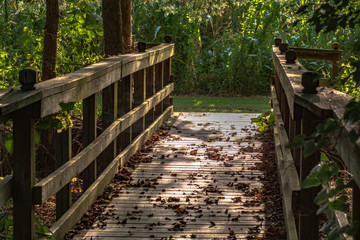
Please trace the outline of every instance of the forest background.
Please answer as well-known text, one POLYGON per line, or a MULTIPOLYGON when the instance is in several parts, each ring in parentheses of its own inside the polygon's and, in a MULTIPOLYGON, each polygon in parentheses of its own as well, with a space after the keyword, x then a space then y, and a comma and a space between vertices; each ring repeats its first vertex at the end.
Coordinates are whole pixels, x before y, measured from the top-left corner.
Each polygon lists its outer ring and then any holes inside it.
MULTIPOLYGON (((270 47, 271 48, 275 36, 280 37, 291 46, 331 49, 332 42, 339 42, 344 53, 342 62, 343 70, 339 80, 329 80, 339 89, 356 97, 360 96, 353 76, 358 60, 354 50, 360 35, 359 27, 346 27, 327 32, 323 30, 319 31, 316 26, 308 23, 316 9, 316 4, 301 14, 296 13, 301 6, 308 3, 320 3, 320 1, 293 0, 289 1, 262 0, 200 0, 196 1, 176 0, 133 0, 133 31, 136 41, 162 42, 165 35, 172 35, 176 50, 172 65, 172 70, 175 76, 175 94, 196 94, 224 96, 242 96, 265 95, 269 93, 269 83, 273 70, 270 47)), ((18 74, 21 69, 30 68, 41 72, 44 28, 46 16, 45 1, 1 0, 0 8, 0 88, 6 88, 18 85, 18 74)), ((60 76, 96 62, 104 57, 102 10, 101 0, 59 0, 60 15, 57 50, 56 75, 60 76)), ((314 61, 302 61, 308 69, 322 72, 324 78, 330 78, 330 66, 328 62, 314 61)))

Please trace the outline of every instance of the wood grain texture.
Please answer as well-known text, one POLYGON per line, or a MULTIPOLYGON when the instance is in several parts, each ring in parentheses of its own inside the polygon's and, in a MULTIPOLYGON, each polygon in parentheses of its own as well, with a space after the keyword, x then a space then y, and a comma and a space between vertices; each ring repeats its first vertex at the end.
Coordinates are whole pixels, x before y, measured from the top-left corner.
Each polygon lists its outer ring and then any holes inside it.
POLYGON ((289 142, 280 113, 279 104, 277 100, 276 91, 273 85, 271 88, 271 99, 273 108, 273 112, 275 116, 274 138, 279 180, 280 180, 280 186, 283 197, 283 209, 285 221, 287 232, 287 239, 290 240, 298 240, 297 232, 296 223, 296 212, 293 212, 293 208, 292 203, 293 202, 292 195, 292 191, 299 191, 300 189, 299 177, 290 151, 286 146, 289 142))
POLYGON ((62 239, 65 234, 79 221, 82 216, 90 207, 96 199, 104 190, 104 189, 110 182, 118 170, 119 165, 127 161, 144 143, 161 125, 172 113, 172 107, 170 107, 145 131, 141 134, 125 149, 111 162, 92 185, 88 189, 74 204, 53 226, 50 230, 52 232, 55 239, 62 239))
MULTIPOLYGON (((259 225, 258 219, 265 216, 263 203, 256 206, 246 206, 245 202, 254 200, 254 196, 245 196, 244 191, 226 185, 238 178, 237 182, 249 184, 250 189, 260 189, 264 186, 258 179, 263 173, 255 169, 251 170, 260 161, 258 152, 250 152, 239 153, 244 147, 259 144, 255 138, 245 138, 251 134, 250 119, 254 114, 182 113, 172 125, 169 137, 154 144, 152 152, 141 153, 141 157, 149 157, 153 160, 148 163, 143 163, 133 172, 130 185, 121 189, 108 205, 113 206, 104 211, 109 212, 109 219, 105 220, 107 226, 102 229, 97 228, 97 223, 94 224, 94 229, 85 230, 73 239, 159 239, 172 236, 176 239, 213 239, 217 237, 228 240, 230 229, 234 230, 236 239, 245 239, 250 236, 249 229, 259 225), (224 166, 224 161, 220 161, 206 157, 205 152, 222 148, 219 153, 234 157, 225 161, 233 166, 224 166), (221 136, 229 141, 210 139, 206 137, 216 129, 219 131, 221 136), (144 181, 154 181, 149 179, 157 179, 154 187, 135 186, 131 185, 144 181), (185 209, 187 213, 177 213, 176 209, 185 209), (176 224, 185 224, 180 229, 176 229, 176 224), (173 203, 170 198, 179 198, 173 203), (238 202, 234 201, 235 197, 242 200, 238 202), (126 219, 126 223, 120 223, 126 219)), ((275 224, 269 221, 263 221, 256 236, 262 237, 267 228, 275 224)))
POLYGON ((5 115, 31 104, 42 99, 41 117, 58 112, 60 109, 59 103, 76 102, 92 95, 122 78, 144 68, 162 61, 170 57, 174 54, 174 44, 160 44, 144 53, 126 54, 126 55, 110 57, 103 60, 98 63, 88 66, 69 74, 36 84, 36 90, 28 91, 24 91, 17 88, 3 97, 0 101, 0 115, 5 115))
POLYGON ((114 122, 98 137, 77 155, 61 167, 35 185, 33 189, 34 195, 33 203, 39 204, 44 202, 51 196, 63 187, 74 177, 84 170, 108 145, 122 132, 142 117, 153 107, 173 91, 173 84, 170 84, 162 90, 136 108, 132 110, 114 122))
POLYGON ((20 111, 16 111, 13 122, 13 136, 14 140, 13 145, 14 149, 13 158, 13 202, 14 206, 13 219, 14 239, 24 240, 35 239, 35 215, 34 206, 32 203, 32 188, 35 182, 35 121, 32 116, 33 108, 29 106, 20 111))

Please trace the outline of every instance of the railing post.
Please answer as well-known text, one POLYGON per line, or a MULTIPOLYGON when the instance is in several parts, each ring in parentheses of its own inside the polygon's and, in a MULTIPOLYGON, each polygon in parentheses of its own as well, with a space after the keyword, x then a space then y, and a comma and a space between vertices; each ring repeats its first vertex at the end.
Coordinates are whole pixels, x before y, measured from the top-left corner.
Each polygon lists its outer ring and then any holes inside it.
MULTIPOLYGON (((149 66, 146 70, 146 99, 147 99, 153 96, 155 92, 155 81, 154 83, 155 77, 155 66, 153 65, 151 66, 149 66)), ((146 113, 145 122, 145 128, 147 128, 151 125, 154 120, 154 108, 151 108, 147 114, 146 113)))
MULTIPOLYGON (((118 83, 116 82, 103 89, 102 100, 102 129, 103 131, 109 126, 113 123, 117 116, 117 103, 118 83)), ((116 154, 116 138, 113 143, 112 143, 104 150, 99 159, 101 159, 100 166, 101 171, 105 169, 108 164, 115 158, 116 154)))
MULTIPOLYGON (((55 135, 55 144, 56 148, 55 153, 55 167, 56 169, 60 167, 71 159, 72 151, 72 147, 71 128, 66 129, 61 132, 55 135)), ((60 191, 56 193, 56 219, 60 219, 61 216, 70 208, 72 203, 71 196, 71 184, 69 183, 60 190, 60 191)))
MULTIPOLYGON (((336 53, 332 55, 332 77, 335 78, 338 76, 339 63, 340 61, 341 55, 340 53, 336 53)), ((339 43, 334 43, 333 42, 332 47, 334 50, 338 50, 340 46, 339 43)))
MULTIPOLYGON (((156 92, 160 91, 163 87, 163 62, 162 62, 155 64, 155 92, 156 92)), ((162 113, 164 108, 163 107, 163 102, 160 102, 155 108, 155 116, 156 118, 160 116, 162 113)))
MULTIPOLYGON (((169 84, 170 83, 171 67, 171 57, 165 60, 164 59, 163 66, 163 86, 165 86, 169 84)), ((164 110, 170 106, 170 96, 168 96, 164 99, 163 104, 163 110, 164 110)), ((164 40, 165 40, 166 43, 170 43, 172 41, 172 37, 170 36, 165 36, 164 40)))
MULTIPOLYGON (((90 144, 96 138, 97 118, 97 113, 96 94, 94 94, 83 100, 83 142, 84 148, 90 144)), ((83 190, 85 191, 96 179, 96 160, 94 160, 94 162, 89 165, 83 172, 83 190)))
MULTIPOLYGON (((122 117, 123 116, 133 108, 132 105, 132 99, 133 93, 132 95, 133 87, 133 78, 132 74, 122 78, 120 82, 119 81, 118 98, 118 117, 122 117)), ((131 131, 131 127, 129 127, 121 133, 120 134, 118 138, 117 138, 119 142, 119 152, 125 149, 131 142, 132 137, 130 136, 132 135, 131 131)), ((124 162, 120 164, 123 166, 124 162)))
MULTIPOLYGON (((174 83, 174 75, 170 75, 170 83, 174 83)), ((174 97, 170 96, 170 106, 173 106, 173 98, 174 97)))
POLYGON ((13 156, 13 200, 14 210, 13 217, 14 215, 13 225, 14 234, 13 238, 19 240, 24 240, 35 239, 35 221, 34 206, 32 202, 32 188, 35 183, 35 123, 33 113, 35 112, 32 106, 28 106, 14 113, 13 124, 13 147, 14 151, 13 156))
MULTIPOLYGON (((360 221, 360 191, 359 186, 355 183, 356 186, 351 190, 353 190, 352 201, 352 221, 355 222, 360 221)), ((354 240, 360 240, 360 228, 359 228, 357 233, 355 237, 354 236, 354 240)))
MULTIPOLYGON (((302 189, 300 196, 300 208, 299 231, 299 240, 317 240, 318 238, 319 228, 318 230, 319 223, 317 213, 318 206, 313 202, 320 188, 314 187, 307 189, 302 189)), ((317 125, 320 121, 319 117, 307 109, 303 108, 302 129, 302 133, 309 137, 315 132, 317 125)), ((320 151, 316 151, 316 152, 306 158, 302 157, 300 165, 300 182, 302 182, 308 175, 314 166, 320 162, 320 151)))
MULTIPOLYGON (((145 86, 146 88, 146 82, 145 68, 134 73, 134 107, 136 107, 140 105, 144 102, 145 98, 146 91, 145 86)), ((138 121, 133 124, 132 129, 133 130, 132 134, 132 140, 133 140, 144 130, 145 124, 145 118, 141 117, 138 121)))

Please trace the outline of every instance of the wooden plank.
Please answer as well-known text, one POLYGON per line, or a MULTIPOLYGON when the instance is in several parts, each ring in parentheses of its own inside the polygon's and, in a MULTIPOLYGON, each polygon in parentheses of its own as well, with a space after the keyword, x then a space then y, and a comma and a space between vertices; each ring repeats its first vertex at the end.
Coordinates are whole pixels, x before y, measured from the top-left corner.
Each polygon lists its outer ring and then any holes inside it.
MULTIPOLYGON (((71 128, 66 129, 61 132, 55 135, 55 167, 56 169, 60 167, 71 159, 72 151, 72 145, 71 128)), ((71 186, 68 182, 60 191, 56 193, 56 219, 59 219, 70 207, 72 203, 71 194, 71 186)))
POLYGON ((292 50, 296 51, 297 55, 297 58, 302 59, 322 60, 332 61, 334 56, 342 56, 340 55, 344 52, 340 50, 326 49, 301 48, 297 47, 289 47, 290 50, 292 50))
POLYGON ((37 90, 25 91, 20 89, 20 87, 16 87, 12 92, 3 97, 0 101, 0 115, 3 116, 7 115, 17 110, 25 107, 32 103, 39 101, 42 97, 41 91, 37 90))
POLYGON ((296 224, 296 220, 298 216, 297 212, 293 212, 292 200, 292 191, 300 191, 300 186, 298 173, 290 150, 286 146, 289 141, 286 133, 282 121, 280 113, 279 104, 277 100, 276 93, 274 86, 271 86, 271 97, 274 115, 276 120, 276 124, 274 128, 274 136, 276 156, 280 186, 283 197, 283 208, 288 240, 293 239, 295 240, 298 239, 296 224))
POLYGON ((175 46, 174 44, 170 44, 164 43, 154 47, 146 50, 149 54, 149 61, 150 65, 154 65, 163 61, 173 56, 175 52, 175 46))
POLYGON ((172 107, 169 107, 153 124, 136 139, 110 163, 99 177, 90 187, 74 204, 63 217, 58 220, 50 230, 52 232, 55 239, 60 239, 79 221, 82 216, 88 209, 93 203, 96 199, 98 195, 102 193, 106 185, 109 184, 112 179, 117 172, 120 164, 126 162, 142 145, 160 126, 164 120, 170 116, 172 112, 172 107))
POLYGON ((95 93, 119 80, 119 76, 124 77, 138 70, 149 66, 149 62, 157 63, 165 59, 174 54, 174 44, 163 44, 156 47, 148 53, 140 53, 111 57, 69 74, 36 84, 36 90, 30 91, 23 91, 18 88, 0 100, 0 115, 5 115, 38 101, 43 99, 42 104, 41 116, 45 116, 56 112, 60 110, 59 103, 76 102, 90 96, 95 93))
MULTIPOLYGON (((170 83, 171 67, 171 58, 167 58, 163 63, 163 83, 164 85, 168 85, 170 83)), ((169 96, 164 99, 163 104, 164 108, 167 108, 170 104, 170 96, 169 96)))
MULTIPOLYGON (((97 131, 97 111, 96 94, 94 94, 89 97, 83 100, 83 129, 82 127, 83 135, 83 142, 84 148, 89 145, 92 141, 96 139, 97 131)), ((96 159, 82 172, 83 184, 83 190, 85 191, 96 179, 96 159)))
POLYGON ((0 101, 2 99, 7 95, 14 90, 14 88, 10 88, 8 89, 0 89, 0 101))
POLYGON ((51 196, 64 186, 68 182, 86 168, 118 135, 147 113, 149 109, 162 100, 173 90, 173 84, 169 84, 169 85, 139 106, 117 120, 112 124, 97 138, 77 155, 68 162, 38 183, 33 187, 34 195, 33 201, 36 205, 44 202, 51 196))
MULTIPOLYGON (((143 70, 139 70, 139 71, 134 73, 134 99, 133 103, 134 107, 141 105, 144 101, 146 97, 146 72, 144 68, 143 70)), ((132 139, 134 139, 144 130, 145 126, 145 117, 142 117, 136 122, 132 125, 132 139)))
POLYGON ((13 177, 9 175, 6 175, 0 182, 0 206, 2 206, 6 204, 9 199, 13 197, 13 177))
MULTIPOLYGON (((310 239, 317 240, 319 233, 318 226, 319 228, 319 216, 316 214, 318 207, 315 203, 314 200, 317 195, 319 191, 319 187, 314 187, 307 189, 302 189, 300 195, 300 208, 299 231, 299 239, 310 239)), ((307 109, 303 109, 302 129, 302 133, 309 137, 316 131, 316 126, 320 121, 318 117, 307 109)), ((316 151, 316 152, 306 158, 302 157, 301 165, 300 178, 301 183, 306 178, 315 165, 320 162, 320 151, 316 151)))
MULTIPOLYGON (((160 91, 163 87, 163 62, 162 62, 155 64, 155 92, 156 92, 160 91)), ((160 116, 163 110, 163 104, 162 102, 156 106, 155 107, 155 117, 160 116)))
MULTIPOLYGON (((123 78, 122 78, 119 84, 118 91, 119 89, 118 98, 119 98, 118 103, 118 118, 122 117, 129 112, 133 108, 132 104, 133 100, 133 75, 129 75, 123 78)), ((130 144, 131 140, 131 127, 129 127, 123 131, 119 136, 117 140, 119 147, 118 145, 119 152, 124 149, 130 144)))
MULTIPOLYGON (((102 130, 104 131, 110 126, 111 126, 117 117, 117 106, 118 82, 117 82, 103 89, 102 98, 102 130)), ((105 149, 101 153, 98 159, 97 164, 100 172, 113 160, 116 155, 116 137, 107 147, 106 145, 105 149)))
POLYGON ((13 203, 14 207, 13 218, 13 226, 14 234, 12 238, 22 240, 31 239, 35 239, 35 217, 34 206, 32 203, 32 188, 35 182, 35 122, 32 116, 34 110, 31 105, 16 112, 15 111, 13 122, 14 151, 13 156, 13 203))
MULTIPOLYGON (((249 183, 250 189, 262 189, 262 183, 255 176, 251 181, 251 172, 261 172, 256 170, 242 170, 242 164, 246 164, 248 168, 254 167, 256 163, 260 163, 261 159, 257 158, 252 160, 244 159, 232 160, 234 167, 227 167, 223 165, 223 161, 205 160, 197 160, 198 156, 193 155, 174 158, 168 156, 162 157, 168 149, 161 150, 163 146, 170 145, 168 141, 177 142, 177 140, 169 138, 165 143, 157 143, 152 149, 157 149, 158 153, 140 153, 139 157, 146 156, 152 157, 152 163, 141 163, 132 175, 132 179, 129 184, 158 178, 157 183, 154 188, 150 188, 138 186, 122 187, 116 194, 110 203, 101 206, 108 206, 109 218, 105 221, 107 225, 105 229, 90 229, 79 236, 75 236, 75 239, 96 237, 107 239, 116 236, 121 239, 130 231, 134 231, 133 238, 138 239, 143 238, 148 239, 152 233, 156 239, 172 235, 177 239, 178 233, 172 230, 177 218, 186 222, 186 228, 180 234, 188 237, 183 237, 189 239, 192 231, 198 234, 196 238, 211 239, 217 236, 229 237, 229 227, 235 231, 237 239, 249 237, 249 228, 259 225, 260 239, 266 228, 271 226, 272 221, 267 219, 262 222, 258 218, 265 217, 265 204, 253 207, 245 206, 245 201, 255 200, 257 196, 244 196, 244 191, 225 185, 230 182, 249 183), (175 213, 176 208, 172 208, 173 203, 175 207, 179 204, 189 212, 183 215, 175 213), (213 183, 220 192, 206 191, 206 187, 210 187, 213 183), (166 225, 147 228, 148 225, 161 221, 166 225), (219 198, 217 203, 212 204, 207 201, 209 197, 219 198), (170 197, 179 197, 179 201, 171 202, 170 197), (159 197, 165 199, 164 203, 155 200, 159 197), (234 201, 234 197, 242 197, 240 202, 234 201), (242 179, 238 174, 242 174, 250 178, 242 179), (120 224, 125 218, 127 218, 127 224, 120 224), (197 176, 197 179, 190 179, 189 175, 197 176), (215 221, 212 227, 210 221, 215 221), (201 238, 201 234, 207 238, 201 238)), ((247 124, 235 115, 226 115, 221 118, 214 114, 209 114, 208 118, 199 114, 195 117, 191 114, 178 117, 180 121, 170 124, 175 126, 170 132, 176 130, 176 126, 190 127, 192 122, 201 122, 201 118, 207 121, 214 116, 214 121, 221 120, 214 126, 228 125, 220 119, 239 119, 239 125, 236 125, 238 132, 247 131, 241 128, 247 124)), ((184 148, 196 148, 205 143, 199 140, 199 144, 187 145, 188 141, 179 141, 179 144, 184 144, 184 148)), ((238 152, 243 147, 239 144, 227 143, 227 145, 233 144, 234 149, 238 152)), ((195 131, 206 133, 207 129, 201 128, 195 131)), ((229 147, 221 149, 223 153, 228 153, 229 147)), ((192 134, 191 131, 187 131, 183 136, 192 134)), ((224 143, 217 141, 221 147, 224 143)), ((281 222, 275 226, 283 226, 281 222)), ((260 154, 254 152, 254 156, 260 154)), ((221 134, 225 135, 226 131, 221 134)))
MULTIPOLYGON (((146 98, 148 98, 152 97, 155 93, 155 65, 152 65, 146 69, 146 98)), ((151 108, 145 118, 146 129, 149 125, 150 126, 154 119, 154 108, 151 108)))

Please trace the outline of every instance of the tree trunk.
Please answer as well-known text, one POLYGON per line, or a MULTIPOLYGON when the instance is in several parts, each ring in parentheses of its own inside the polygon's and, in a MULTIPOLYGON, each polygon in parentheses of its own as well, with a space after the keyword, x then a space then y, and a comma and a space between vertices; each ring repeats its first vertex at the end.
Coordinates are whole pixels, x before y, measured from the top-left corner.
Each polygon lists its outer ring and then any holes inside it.
POLYGON ((59 20, 59 9, 58 0, 46 0, 46 22, 44 32, 44 42, 43 55, 42 78, 43 81, 56 77, 56 71, 55 73, 56 63, 57 41, 57 36, 59 20))
POLYGON ((105 52, 106 56, 117 55, 123 52, 122 29, 121 5, 121 0, 102 0, 103 8, 103 20, 104 36, 105 52))
POLYGON ((132 0, 122 0, 121 2, 122 22, 122 28, 123 44, 124 52, 122 53, 129 53, 133 51, 132 46, 132 21, 131 17, 132 5, 132 0))

